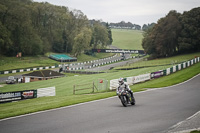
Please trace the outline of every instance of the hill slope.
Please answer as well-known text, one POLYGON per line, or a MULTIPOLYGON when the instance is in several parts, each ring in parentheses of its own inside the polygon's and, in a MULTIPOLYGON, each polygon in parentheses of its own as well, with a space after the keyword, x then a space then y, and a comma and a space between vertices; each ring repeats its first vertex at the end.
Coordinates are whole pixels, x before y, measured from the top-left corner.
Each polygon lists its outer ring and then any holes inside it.
POLYGON ((143 50, 142 46, 141 43, 142 45, 143 34, 142 36, 143 32, 142 31, 132 30, 115 29, 114 29, 112 29, 113 45, 119 48, 124 49, 142 50, 143 50))

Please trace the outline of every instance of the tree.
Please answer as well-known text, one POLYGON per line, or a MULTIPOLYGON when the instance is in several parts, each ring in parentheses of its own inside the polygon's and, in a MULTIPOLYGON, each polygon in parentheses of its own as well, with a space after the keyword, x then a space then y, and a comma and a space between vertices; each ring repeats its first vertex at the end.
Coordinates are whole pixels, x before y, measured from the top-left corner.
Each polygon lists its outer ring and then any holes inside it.
POLYGON ((180 20, 179 19, 181 14, 176 12, 177 11, 170 11, 166 17, 160 19, 156 25, 154 26, 152 30, 148 31, 148 32, 144 37, 143 43, 142 45, 146 52, 154 56, 154 58, 157 57, 163 57, 175 55, 178 51, 179 50, 178 39, 181 28, 180 20))
POLYGON ((180 14, 175 11, 170 11, 166 17, 164 18, 159 20, 158 23, 157 27, 155 28, 157 33, 156 36, 155 41, 157 53, 158 57, 162 57, 175 55, 178 51, 179 50, 178 41, 178 37, 181 29, 181 25, 179 20, 180 14))
POLYGON ((86 28, 83 28, 80 32, 74 39, 73 52, 75 57, 76 57, 82 53, 85 49, 88 49, 91 39, 92 31, 89 29, 85 27, 86 28))
POLYGON ((43 54, 50 51, 55 52, 63 52, 74 53, 77 57, 85 48, 86 50, 93 45, 97 45, 103 47, 110 43, 111 43, 111 29, 107 31, 106 27, 99 24, 93 27, 89 25, 89 21, 84 13, 79 10, 75 10, 71 11, 66 7, 53 5, 46 2, 38 3, 31 0, 1 0, 0 3, 0 50, 1 54, 12 56, 16 56, 17 52, 22 52, 23 55, 32 55, 43 54), (108 42, 108 33, 109 31, 110 42, 108 42), (82 47, 79 49, 78 43, 82 47), (90 46, 90 42, 94 42, 90 46), (84 45, 80 43, 83 41, 84 45), (84 38, 87 40, 82 40, 84 38))
POLYGON ((108 32, 109 45, 111 45, 113 41, 112 36, 112 32, 110 27, 108 23, 106 23, 107 32, 108 32))
POLYGON ((181 33, 178 41, 179 43, 180 53, 189 52, 191 52, 200 51, 199 43, 200 41, 200 7, 196 8, 195 8, 190 11, 186 12, 185 11, 181 17, 182 29, 180 33, 181 33))
POLYGON ((142 26, 142 30, 145 31, 149 30, 147 29, 152 29, 156 23, 152 23, 150 24, 145 24, 142 26))
POLYGON ((94 22, 93 29, 93 43, 94 41, 93 46, 94 50, 95 49, 99 47, 104 47, 108 45, 109 43, 108 32, 105 26, 101 25, 100 23, 96 22, 95 24, 94 22))
POLYGON ((5 25, 4 27, 0 21, 0 30, 1 28, 0 33, 0 52, 3 54, 8 54, 10 49, 13 47, 12 41, 10 39, 10 32, 6 29, 5 25))
POLYGON ((153 34, 152 33, 152 29, 148 29, 147 31, 143 33, 144 39, 143 37, 142 44, 142 45, 147 55, 148 54, 152 56, 152 58, 156 58, 157 56, 156 47, 154 42, 154 38, 155 38, 153 34))

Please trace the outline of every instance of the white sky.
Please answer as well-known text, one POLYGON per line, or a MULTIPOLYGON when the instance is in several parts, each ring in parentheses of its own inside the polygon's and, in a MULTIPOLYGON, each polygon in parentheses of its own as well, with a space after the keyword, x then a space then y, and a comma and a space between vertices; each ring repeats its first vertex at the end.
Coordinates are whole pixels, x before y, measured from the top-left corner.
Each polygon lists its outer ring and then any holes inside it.
POLYGON ((183 11, 188 11, 192 9, 192 8, 199 7, 200 5, 200 0, 34 0, 32 1, 42 2, 46 2, 50 3, 54 5, 65 6, 69 7, 69 9, 74 9, 81 10, 88 18, 89 19, 95 19, 102 20, 109 23, 112 22, 119 22, 123 21, 141 25, 156 22, 162 17, 166 17, 164 16, 167 15, 170 10, 175 10, 178 12, 183 13, 183 11))

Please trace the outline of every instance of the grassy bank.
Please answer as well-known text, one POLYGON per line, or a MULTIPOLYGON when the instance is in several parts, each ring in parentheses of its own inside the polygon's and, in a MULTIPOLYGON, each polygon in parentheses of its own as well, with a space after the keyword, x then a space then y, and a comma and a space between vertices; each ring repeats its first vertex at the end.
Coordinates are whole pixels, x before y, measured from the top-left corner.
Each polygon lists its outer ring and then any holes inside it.
MULTIPOLYGON (((56 64, 61 64, 61 63, 48 58, 48 56, 38 55, 40 56, 26 57, 18 58, 14 57, 10 57, 0 56, 0 71, 11 70, 26 68, 38 67, 45 66, 54 66, 56 64)), ((76 58, 79 60, 76 62, 81 62, 95 60, 112 56, 113 55, 115 54, 111 53, 97 53, 96 55, 92 56, 87 55, 83 54, 82 54, 76 58)), ((68 63, 67 61, 66 63, 68 63)))
POLYGON ((127 66, 113 68, 116 69, 132 68, 143 67, 152 67, 150 66, 154 67, 163 65, 163 68, 166 68, 166 66, 172 66, 176 64, 180 64, 181 63, 195 58, 196 57, 200 57, 200 52, 195 53, 187 54, 179 55, 175 56, 166 58, 161 58, 152 60, 148 60, 144 59, 144 61, 137 62, 132 64, 130 64, 127 66))
POLYGON ((142 45, 143 32, 141 31, 133 30, 117 29, 112 29, 112 33, 113 41, 112 45, 113 45, 119 48, 124 49, 142 50, 143 50, 142 46, 141 43, 142 45))
POLYGON ((164 87, 173 85, 183 82, 196 75, 200 73, 200 63, 199 63, 195 64, 195 65, 188 68, 182 70, 175 73, 173 73, 167 76, 165 76, 161 78, 156 79, 145 82, 141 84, 137 84, 132 86, 132 88, 142 89, 147 88, 153 88, 164 87))

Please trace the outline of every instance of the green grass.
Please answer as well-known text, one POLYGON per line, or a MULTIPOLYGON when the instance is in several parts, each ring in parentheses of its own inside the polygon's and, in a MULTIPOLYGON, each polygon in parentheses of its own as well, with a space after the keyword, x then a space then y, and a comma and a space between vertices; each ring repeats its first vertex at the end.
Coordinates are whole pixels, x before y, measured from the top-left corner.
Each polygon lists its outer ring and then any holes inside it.
POLYGON ((95 55, 91 56, 84 54, 80 54, 82 55, 78 56, 78 61, 81 62, 90 61, 94 60, 101 59, 115 55, 112 53, 95 53, 95 55))
MULTIPOLYGON (((57 64, 61 64, 61 63, 48 58, 48 56, 43 56, 39 55, 41 56, 27 57, 23 57, 20 59, 21 58, 11 57, 0 56, 0 71, 11 70, 27 68, 37 67, 46 66, 55 66, 57 64)), ((95 60, 102 58, 109 57, 115 55, 112 53, 99 53, 94 56, 88 56, 90 55, 81 54, 77 59, 79 60, 76 62, 81 62, 95 60)), ((69 62, 65 62, 69 64, 71 63, 69 62)))
POLYGON ((132 30, 116 29, 112 29, 112 33, 113 41, 112 45, 113 45, 119 48, 124 49, 141 50, 143 50, 141 43, 142 44, 143 33, 142 31, 132 30))
POLYGON ((49 66, 54 65, 60 63, 58 62, 57 62, 48 58, 49 57, 43 56, 27 57, 23 57, 20 59, 21 58, 11 57, 0 56, 0 71, 9 70, 19 69, 24 68, 34 67, 45 66, 49 66))
POLYGON ((196 64, 195 65, 190 67, 177 72, 164 77, 148 81, 141 84, 136 84, 131 87, 139 89, 151 88, 164 87, 173 85, 183 82, 196 75, 200 73, 200 63, 196 64))
POLYGON ((187 61, 193 59, 197 56, 198 57, 200 57, 200 52, 196 53, 193 53, 189 54, 179 55, 167 58, 161 58, 153 60, 148 60, 144 59, 144 61, 137 62, 132 64, 127 65, 129 66, 117 67, 113 69, 129 68, 135 68, 139 67, 152 66, 162 65, 166 65, 167 66, 163 66, 163 69, 167 67, 168 66, 172 66, 176 64, 179 64, 185 61, 187 61))
MULTIPOLYGON (((56 64, 60 64, 60 62, 55 61, 48 58, 48 54, 49 55, 53 53, 46 53, 44 56, 40 55, 41 56, 29 57, 23 57, 20 59, 21 58, 11 57, 7 57, 0 55, 0 71, 2 71, 18 69, 28 68, 46 66, 53 66, 56 64)), ((143 39, 142 33, 141 31, 131 30, 120 30, 114 29, 112 30, 113 38, 113 45, 123 49, 137 49, 135 50, 143 49, 141 45, 142 37, 143 39)), ((81 62, 95 60, 102 58, 108 57, 113 55, 113 53, 98 53, 94 56, 90 56, 83 54, 82 53, 79 57, 78 55, 78 62, 81 62)))
MULTIPOLYGON (((67 77, 43 81, 33 82, 24 84, 6 85, 4 87, 0 87, 0 92, 5 92, 36 89, 54 86, 56 87, 56 97, 45 97, 22 101, 3 104, 0 104, 0 119, 6 118, 8 117, 26 114, 39 111, 61 107, 85 102, 105 98, 117 95, 115 92, 105 92, 80 95, 73 95, 73 84, 84 84, 88 83, 92 84, 93 81, 97 82, 99 78, 108 80, 115 79, 122 77, 126 77, 135 76, 160 70, 161 70, 170 66, 158 66, 156 67, 151 67, 134 70, 109 71, 112 73, 106 73, 90 75, 84 75, 74 76, 74 74, 67 74, 66 73, 67 77)), ((200 72, 200 62, 188 68, 165 77, 138 84, 133 85, 131 87, 134 92, 141 91, 145 90, 145 88, 149 88, 160 87, 171 85, 184 81, 192 77, 200 72)), ((142 36, 142 32, 138 31, 130 30, 113 30, 114 45, 120 48, 129 49, 142 49, 141 44, 142 36)), ((22 66, 30 67, 37 66, 43 64, 46 66, 46 64, 55 64, 55 61, 51 60, 44 56, 41 56, 41 60, 37 57, 25 57, 23 61, 17 59, 13 57, 6 58, 6 62, 0 63, 0 70, 5 69, 3 70, 12 69, 17 69, 17 67, 24 67, 22 66)), ((185 55, 174 57, 161 59, 152 61, 148 61, 140 62, 137 66, 148 65, 163 64, 171 62, 175 62, 184 61, 192 58, 199 55, 199 52, 194 54, 185 55)), ((82 55, 78 57, 78 60, 82 62, 91 60, 95 60, 99 58, 103 58, 113 55, 111 54, 97 54, 94 56, 82 55)), ((89 91, 85 93, 90 93, 92 90, 87 90, 89 91)), ((0 61, 5 59, 0 57, 0 61)))
MULTIPOLYGON (((99 99, 115 96, 115 92, 96 93, 88 95, 72 95, 73 93, 73 85, 75 84, 79 84, 92 83, 93 81, 97 81, 97 79, 105 79, 109 80, 114 79, 121 77, 125 77, 137 75, 152 70, 149 68, 143 68, 145 69, 138 70, 122 71, 111 73, 98 74, 92 75, 87 75, 73 76, 43 81, 34 82, 23 84, 9 85, 3 86, 5 87, 0 88, 0 91, 5 92, 13 91, 26 90, 42 88, 46 87, 55 86, 56 88, 56 96, 54 97, 46 97, 33 99, 10 103, 2 104, 0 104, 0 119, 13 116, 25 114, 38 111, 44 110, 61 107, 71 105, 99 99)), ((130 87, 133 88, 134 93, 135 92, 144 90, 145 88, 160 87, 166 86, 174 84, 187 80, 187 79, 192 77, 197 74, 200 73, 200 63, 198 63, 188 68, 171 75, 154 80, 146 82, 141 84, 137 84, 130 87), (175 79, 180 79, 178 80, 173 80, 175 79)), ((157 69, 159 70, 159 66, 157 69)))

